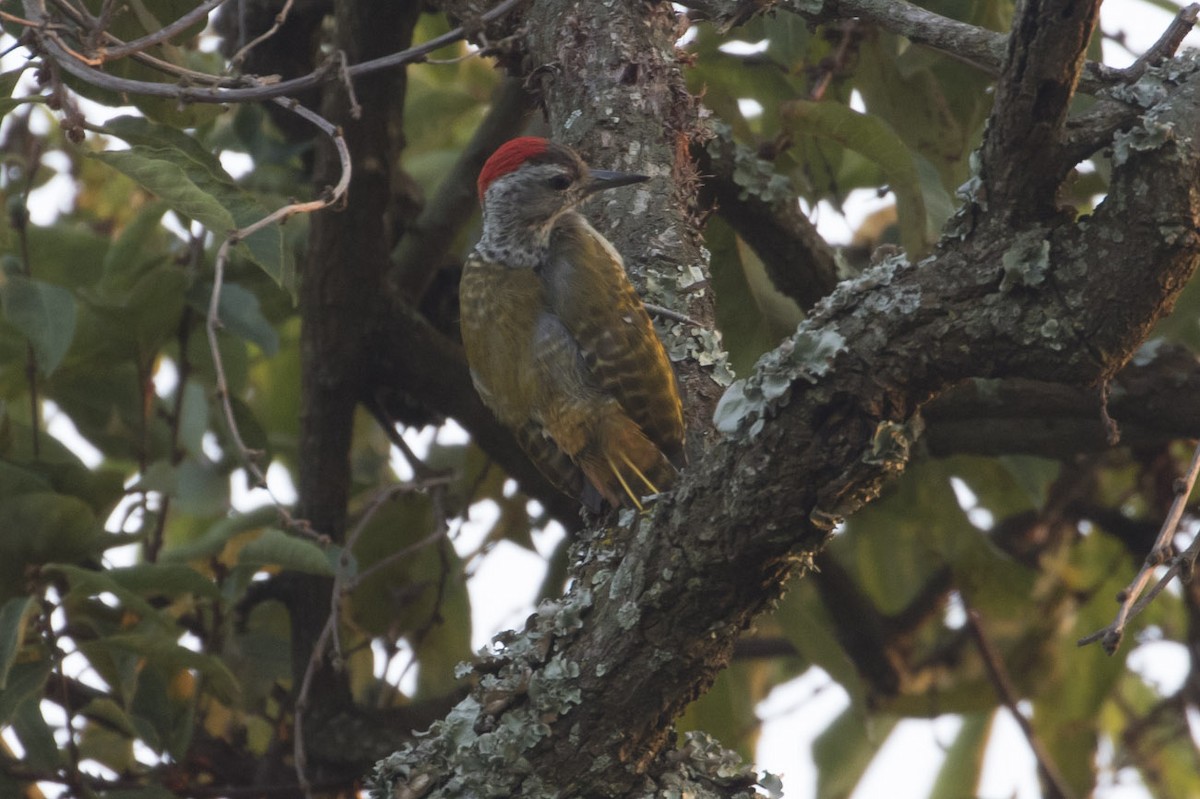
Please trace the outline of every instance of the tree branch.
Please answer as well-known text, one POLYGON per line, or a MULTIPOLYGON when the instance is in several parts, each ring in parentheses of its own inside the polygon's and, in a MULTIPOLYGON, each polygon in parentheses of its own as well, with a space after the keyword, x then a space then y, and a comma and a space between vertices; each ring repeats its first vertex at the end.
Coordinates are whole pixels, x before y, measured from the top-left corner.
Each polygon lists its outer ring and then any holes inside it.
POLYGON ((1067 784, 1049 752, 1018 705, 1018 695, 1008 675, 1001 657, 986 635, 978 611, 968 608, 967 613, 967 626, 975 642, 996 692, 1024 735, 1035 756, 1039 771, 1051 799, 1067 799, 1072 795, 1067 784))
POLYGON ((694 149, 703 181, 701 203, 705 206, 715 205, 717 213, 752 247, 763 263, 776 289, 796 301, 801 308, 808 308, 833 290, 837 282, 837 269, 833 248, 828 245, 800 209, 797 197, 787 180, 776 176, 772 166, 733 141, 731 137, 718 132, 716 137, 694 149))
MULTIPOLYGON (((773 8, 794 13, 815 24, 855 18, 869 22, 918 44, 938 51, 991 75, 999 75, 1004 63, 1007 37, 1003 34, 939 15, 904 0, 823 0, 819 4, 808 0, 783 0, 777 3, 764 3, 751 0, 688 0, 681 5, 700 11, 705 18, 721 21, 728 27, 740 25, 757 15, 773 8)), ((1137 76, 1128 70, 1118 70, 1095 61, 1086 61, 1079 82, 1079 89, 1090 94, 1120 83, 1136 80, 1137 76)), ((1174 54, 1173 49, 1163 57, 1174 54)))
MULTIPOLYGON (((934 457, 965 453, 990 456, 1021 453, 1065 460, 1080 453, 1103 451, 1110 448, 1102 418, 1101 394, 1098 388, 1016 378, 964 383, 937 397, 921 411, 927 427, 923 442, 934 457)), ((1122 446, 1158 445, 1181 438, 1200 438, 1200 411, 1193 400, 1200 392, 1200 368, 1194 354, 1181 347, 1158 347, 1135 360, 1113 378, 1108 410, 1120 427, 1122 446)))
POLYGON ((1009 213, 1031 219, 1053 211, 1059 184, 1074 165, 1061 156, 1061 134, 1099 12, 1099 0, 1023 0, 1018 6, 1009 38, 1004 69, 996 85, 995 100, 981 150, 981 176, 986 185, 988 205, 1007 212, 996 218, 1002 223, 1009 213))
MULTIPOLYGON (((227 103, 260 101, 287 95, 295 95, 318 86, 326 79, 330 65, 325 65, 302 77, 273 83, 265 83, 252 76, 243 79, 249 87, 227 87, 228 78, 212 75, 212 85, 205 86, 159 83, 122 78, 102 72, 89 66, 92 60, 72 51, 62 44, 50 29, 52 21, 46 10, 44 0, 24 0, 26 15, 33 24, 32 30, 40 48, 71 74, 95 86, 112 91, 144 96, 173 98, 182 102, 227 103)), ((526 0, 504 0, 500 4, 479 16, 476 25, 461 26, 421 44, 404 50, 353 64, 345 69, 350 78, 358 78, 406 64, 421 61, 430 53, 464 38, 469 32, 503 17, 526 0)))

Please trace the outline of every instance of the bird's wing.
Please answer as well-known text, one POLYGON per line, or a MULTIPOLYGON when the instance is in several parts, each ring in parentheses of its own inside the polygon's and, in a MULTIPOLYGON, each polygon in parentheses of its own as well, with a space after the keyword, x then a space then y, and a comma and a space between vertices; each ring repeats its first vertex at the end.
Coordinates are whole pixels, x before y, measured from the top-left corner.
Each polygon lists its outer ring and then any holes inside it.
POLYGON ((548 309, 564 323, 597 390, 616 399, 626 414, 675 465, 682 465, 684 428, 681 403, 672 366, 639 297, 627 277, 620 256, 580 215, 572 213, 562 216, 552 232, 548 255, 541 272, 548 309))
POLYGON ((574 497, 583 497, 584 476, 577 464, 547 435, 541 420, 533 418, 538 389, 537 366, 530 351, 536 319, 543 313, 543 291, 538 279, 528 270, 511 269, 486 262, 475 253, 466 262, 460 290, 462 337, 473 383, 484 404, 513 432, 518 444, 543 475, 560 491, 574 497))

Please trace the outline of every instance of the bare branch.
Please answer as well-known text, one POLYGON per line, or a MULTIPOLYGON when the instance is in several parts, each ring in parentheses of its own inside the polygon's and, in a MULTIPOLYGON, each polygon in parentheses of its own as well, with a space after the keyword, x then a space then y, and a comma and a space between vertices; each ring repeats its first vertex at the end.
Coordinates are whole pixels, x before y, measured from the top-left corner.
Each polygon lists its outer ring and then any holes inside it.
MULTIPOLYGON (((229 103, 267 100, 296 94, 319 85, 327 73, 327 67, 322 67, 302 77, 275 83, 255 82, 253 86, 231 88, 217 85, 203 86, 186 86, 127 79, 105 73, 90 67, 100 62, 72 50, 55 34, 43 0, 25 0, 26 13, 39 46, 51 57, 58 61, 67 72, 98 87, 112 91, 154 97, 174 98, 182 102, 229 103)), ((397 53, 350 66, 345 70, 351 79, 405 64, 419 62, 432 52, 466 37, 476 26, 461 26, 426 42, 397 53)), ((488 24, 504 16, 526 0, 506 0, 481 15, 477 24, 488 24)), ((213 82, 222 82, 226 79, 213 77, 213 82)))
MULTIPOLYGON (((1015 378, 1002 380, 974 381, 958 385, 928 404, 921 412, 926 424, 923 444, 935 458, 964 453, 992 456, 1021 453, 1066 460, 1079 453, 1100 452, 1111 448, 1102 414, 1101 394, 1097 388, 1015 378)), ((1194 354, 1182 347, 1159 347, 1152 358, 1139 359, 1114 376, 1108 408, 1111 415, 1121 426, 1121 443, 1134 447, 1157 446, 1181 438, 1200 438, 1200 410, 1192 400, 1200 391, 1200 370, 1194 354)))
POLYGON ((253 48, 275 35, 285 22, 295 0, 285 0, 284 6, 275 16, 271 27, 239 49, 230 59, 231 64, 239 68, 246 57, 253 48))
POLYGON ((1053 211, 1059 185, 1073 165, 1061 156, 1061 134, 1099 11, 1099 0, 1050 0, 1043 2, 1026 1, 1018 5, 1009 40, 1004 70, 996 86, 995 100, 981 150, 981 175, 987 185, 987 202, 992 208, 1005 212, 996 218, 1003 225, 1011 214, 1032 218, 1053 211))
POLYGON ((1121 606, 1115 619, 1109 626, 1080 640, 1078 644, 1083 645, 1099 640, 1110 655, 1119 647, 1127 623, 1150 603, 1172 579, 1181 573, 1190 573, 1200 549, 1198 535, 1182 556, 1171 557, 1172 546, 1188 499, 1200 473, 1200 445, 1196 446, 1186 474, 1176 482, 1174 499, 1152 548, 1134 579, 1119 595, 1121 606), (1163 565, 1169 565, 1168 569, 1146 596, 1141 596, 1151 581, 1157 568, 1163 565))
POLYGON ((1003 661, 984 631, 979 613, 974 608, 967 608, 967 625, 998 695, 1020 728, 1036 758, 1038 769, 1049 789, 1049 796, 1061 799, 1069 799, 1072 793, 1050 754, 1018 705, 1018 696, 1005 668, 1003 661))
POLYGON ((1200 3, 1193 3, 1181 9, 1172 22, 1156 42, 1132 64, 1120 72, 1125 83, 1132 83, 1142 76, 1149 67, 1156 65, 1173 56, 1181 45, 1183 40, 1191 31, 1195 25, 1200 14, 1200 3))
POLYGON ((200 22, 212 11, 224 4, 228 0, 203 0, 205 1, 173 22, 144 36, 114 47, 99 47, 95 56, 103 63, 121 58, 139 52, 168 40, 177 34, 200 22))
POLYGON ((804 308, 810 307, 833 290, 838 278, 834 252, 800 209, 797 197, 789 181, 776 174, 772 165, 718 130, 715 138, 693 149, 704 178, 702 202, 716 205, 716 211, 744 239, 760 258, 775 288, 804 308), (753 175, 759 178, 754 185, 741 185, 734 174, 753 175))
MULTIPOLYGON (((1115 164, 1107 200, 1087 219, 1046 228, 985 225, 967 239, 949 238, 920 265, 891 258, 835 290, 782 346, 759 361, 756 373, 727 393, 718 414, 730 436, 705 450, 705 458, 682 473, 677 487, 625 533, 580 540, 573 591, 557 603, 547 603, 485 668, 514 693, 532 677, 541 687, 555 684, 553 665, 588 663, 569 683, 575 700, 553 707, 544 737, 528 747, 526 760, 541 774, 555 774, 555 790, 621 796, 646 783, 672 741, 661 720, 673 717, 729 661, 737 635, 777 598, 784 581, 809 565, 836 522, 877 496, 886 480, 903 470, 917 431, 914 415, 931 398, 971 377, 1053 380, 1084 386, 1103 381, 1121 368, 1200 265, 1200 238, 1194 232, 1200 212, 1200 143, 1183 136, 1115 164), (1021 237, 1049 245, 1055 285, 1034 273, 1017 287, 1000 287, 1003 257, 1021 237), (577 740, 594 741, 610 759, 580 758, 577 740), (1139 224, 1123 224, 1133 203, 1138 208, 1139 224), (574 631, 564 632, 564 620, 583 618, 574 631), (1125 237, 1114 243, 1108 232, 1118 227, 1125 237)), ((381 766, 378 776, 384 790, 431 790, 463 761, 478 762, 478 751, 460 752, 458 740, 435 734, 381 766)), ((1200 72, 1182 61, 1171 66, 1176 79, 1157 111, 1160 122, 1188 131, 1200 124, 1200 72)), ((545 711, 525 696, 494 708, 477 688, 472 704, 459 706, 482 729, 504 729, 545 711)), ((492 790, 515 786, 528 773, 502 767, 471 775, 492 790)))
MULTIPOLYGON (((932 48, 992 75, 998 75, 1004 63, 1007 36, 936 14, 904 0, 825 0, 819 14, 812 13, 801 0, 785 0, 777 6, 816 22, 855 17, 874 23, 883 29, 904 36, 915 43, 932 48)), ((1119 71, 1096 62, 1086 62, 1080 82, 1082 90, 1092 92, 1122 81, 1119 71)))
POLYGON ((306 799, 312 799, 312 786, 307 777, 307 753, 304 736, 304 721, 314 680, 326 656, 331 638, 334 634, 339 621, 336 615, 331 612, 312 650, 293 708, 293 754, 294 768, 300 788, 306 799))

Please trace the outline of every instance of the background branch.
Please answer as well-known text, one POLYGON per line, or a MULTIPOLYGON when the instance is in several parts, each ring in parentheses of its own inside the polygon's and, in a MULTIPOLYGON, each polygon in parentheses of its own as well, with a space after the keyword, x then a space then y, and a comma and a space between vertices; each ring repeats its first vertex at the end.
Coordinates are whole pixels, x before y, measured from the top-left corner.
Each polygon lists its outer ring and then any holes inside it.
POLYGON ((500 144, 522 132, 532 106, 531 99, 520 78, 505 78, 495 92, 490 109, 450 171, 443 178, 436 193, 409 227, 392 255, 391 279, 401 298, 414 307, 419 306, 461 228, 475 215, 478 204, 475 181, 485 161, 500 144))
POLYGON ((743 146, 735 144, 730 136, 718 131, 715 137, 693 148, 703 181, 700 200, 703 207, 713 207, 749 245, 761 259, 775 288, 795 301, 802 308, 808 308, 832 291, 837 282, 837 268, 833 248, 828 245, 802 211, 788 181, 779 175, 778 182, 769 182, 765 176, 774 174, 773 167, 743 146), (757 175, 753 185, 743 185, 738 182, 739 173, 757 175), (788 187, 781 190, 780 182, 788 187))
POLYGON ((1005 65, 996 86, 995 100, 981 151, 980 176, 986 185, 988 205, 1006 210, 996 219, 1001 220, 1010 214, 1027 218, 1043 216, 1054 208, 1058 187, 1074 164, 1062 159, 1061 134, 1099 12, 1099 0, 1050 0, 1044 3, 1034 0, 1019 2, 1009 37, 1005 65))

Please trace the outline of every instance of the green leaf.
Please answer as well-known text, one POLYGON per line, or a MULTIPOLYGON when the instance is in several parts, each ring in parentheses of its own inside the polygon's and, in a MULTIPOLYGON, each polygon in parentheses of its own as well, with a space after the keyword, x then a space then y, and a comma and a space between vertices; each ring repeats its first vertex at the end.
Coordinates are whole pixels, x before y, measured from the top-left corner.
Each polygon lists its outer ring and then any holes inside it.
POLYGON ((772 617, 800 655, 823 669, 846 690, 854 707, 866 708, 866 688, 855 664, 838 640, 836 627, 822 603, 811 578, 793 578, 791 588, 780 603, 772 617))
POLYGON ((98 152, 93 156, 128 176, 164 201, 175 211, 188 219, 198 220, 218 237, 224 237, 236 228, 232 215, 215 196, 216 180, 205 180, 203 173, 193 176, 180 164, 181 154, 168 148, 135 145, 128 150, 98 152))
POLYGON ((97 360, 127 361, 131 356, 148 358, 176 336, 183 310, 188 279, 182 269, 160 263, 156 266, 123 276, 110 282, 104 281, 95 289, 81 293, 85 301, 85 313, 81 314, 81 342, 74 355, 87 366, 94 366, 97 360))
POLYGON ((722 219, 714 216, 710 218, 705 230, 705 242, 712 254, 712 281, 716 299, 717 326, 722 331, 722 342, 726 344, 735 373, 748 374, 759 356, 776 345, 786 335, 793 331, 800 320, 801 314, 795 303, 779 294, 771 286, 761 262, 722 219))
POLYGON ((325 550, 313 543, 287 534, 277 529, 268 529, 260 536, 246 545, 239 553, 239 564, 253 567, 275 566, 290 570, 320 575, 333 576, 334 570, 325 550))
MULTIPOLYGON (((217 157, 193 138, 178 130, 135 117, 118 117, 105 125, 105 131, 130 143, 130 150, 97 152, 93 156, 125 174, 166 202, 173 210, 187 218, 197 220, 220 239, 261 219, 268 213, 253 196, 239 187, 222 167, 217 157)), ((265 270, 277 283, 282 284, 284 272, 283 237, 279 225, 270 225, 240 240, 236 249, 265 270)))
POLYGON ((36 471, 10 462, 6 460, 0 460, 0 497, 9 496, 40 491, 47 491, 51 489, 51 484, 47 479, 36 471))
POLYGON ((213 582, 190 567, 182 564, 162 563, 145 563, 127 567, 109 569, 107 573, 114 581, 130 590, 147 597, 156 596, 174 597, 184 595, 214 599, 220 599, 220 590, 213 582))
POLYGON ((104 593, 111 593, 119 600, 124 610, 137 614, 144 620, 166 624, 157 610, 137 593, 128 589, 115 580, 108 571, 100 571, 64 563, 47 563, 42 570, 48 574, 59 574, 66 578, 71 587, 67 595, 81 597, 97 596, 104 593))
POLYGON ((10 670, 6 687, 0 691, 0 725, 6 725, 10 723, 22 703, 29 698, 37 699, 41 696, 48 678, 54 667, 48 659, 18 664, 10 670))
POLYGON ((278 520, 278 513, 274 507, 268 506, 245 513, 222 519, 213 524, 197 537, 186 541, 175 541, 169 539, 160 557, 160 563, 177 563, 210 558, 220 552, 233 537, 239 534, 274 523, 278 520))
POLYGON ((194 457, 188 457, 180 463, 177 469, 177 482, 174 494, 181 512, 199 517, 212 516, 226 511, 229 505, 229 496, 230 488, 228 476, 206 460, 194 457))
MULTIPOLYGON (((113 726, 108 717, 100 717, 104 719, 100 723, 89 717, 78 739, 80 758, 97 761, 117 773, 130 773, 137 765, 133 747, 136 730, 130 735, 113 726)), ((103 700, 119 711, 118 705, 110 700, 103 700)), ((87 706, 95 711, 95 700, 87 706)), ((132 727, 132 723, 126 718, 126 722, 132 727)))
POLYGON ((990 733, 994 712, 965 714, 962 718, 963 723, 954 741, 948 749, 928 799, 961 799, 965 796, 976 796, 983 765, 984 756, 990 737, 990 733))
POLYGON ((50 492, 32 492, 0 499, 0 544, 0 595, 10 596, 21 593, 27 578, 27 568, 61 558, 80 559, 100 551, 104 537, 97 531, 95 517, 90 507, 77 498, 50 492))
POLYGON ((817 799, 842 799, 849 796, 897 723, 897 719, 889 716, 864 718, 859 709, 851 706, 836 718, 814 742, 812 751, 813 759, 818 771, 817 799))
POLYGON ((61 287, 19 275, 7 275, 0 279, 0 297, 6 319, 28 339, 33 348, 37 365, 44 375, 49 376, 57 369, 68 349, 74 335, 76 318, 74 297, 71 292, 61 287))
POLYGON ((23 642, 26 617, 36 606, 33 597, 15 597, 7 601, 0 609, 0 692, 6 688, 8 676, 23 642))
POLYGON ((227 476, 202 457, 188 457, 176 466, 165 460, 156 461, 149 466, 135 486, 139 491, 156 491, 167 495, 178 501, 178 510, 189 515, 200 517, 216 515, 227 510, 229 499, 229 482, 227 476))
POLYGON ((17 708, 11 720, 11 725, 25 751, 23 761, 26 766, 36 771, 53 772, 61 765, 61 754, 54 737, 53 732, 45 720, 41 708, 41 699, 37 696, 28 696, 17 708))
POLYGON ((136 730, 126 711, 112 699, 105 697, 99 697, 91 700, 84 707, 79 710, 79 714, 91 720, 97 720, 131 738, 136 736, 136 730))
POLYGON ((69 289, 76 289, 93 285, 103 274, 103 264, 110 246, 110 238, 98 234, 96 230, 64 217, 50 226, 29 226, 27 233, 33 272, 37 279, 69 289))
POLYGON ((209 680, 209 686, 221 701, 228 703, 235 700, 239 692, 239 687, 235 677, 218 657, 193 651, 176 643, 173 637, 178 631, 165 629, 148 633, 126 633, 106 636, 96 640, 98 644, 132 653, 153 663, 167 675, 186 670, 197 670, 209 680))
POLYGON ((4 116, 23 102, 21 98, 12 98, 13 93, 19 81, 27 66, 23 65, 15 69, 0 74, 0 117, 4 116))
POLYGON ((796 134, 809 134, 834 141, 866 158, 881 169, 890 187, 896 195, 902 243, 910 259, 917 260, 926 250, 934 238, 927 226, 925 202, 920 190, 920 175, 913 155, 892 128, 880 118, 859 113, 838 103, 792 100, 782 109, 783 119, 796 134))
POLYGON ((688 706, 686 712, 675 722, 680 733, 697 730, 712 734, 724 746, 734 750, 747 762, 752 762, 760 730, 760 722, 754 707, 765 698, 772 684, 770 677, 775 670, 774 664, 768 660, 734 662, 719 674, 711 688, 688 706))
POLYGON ((179 389, 183 392, 178 423, 178 440, 181 447, 191 455, 200 455, 203 451, 203 438, 208 429, 209 411, 207 393, 204 387, 194 380, 189 380, 179 389))
POLYGON ((97 287, 101 292, 126 292, 131 290, 144 273, 167 257, 167 234, 162 225, 162 218, 168 209, 167 203, 159 201, 149 203, 139 210, 133 221, 127 224, 109 248, 103 260, 103 275, 97 287))

